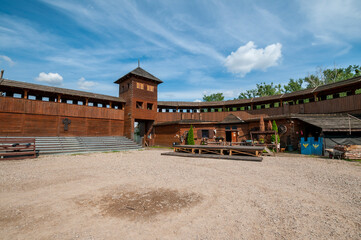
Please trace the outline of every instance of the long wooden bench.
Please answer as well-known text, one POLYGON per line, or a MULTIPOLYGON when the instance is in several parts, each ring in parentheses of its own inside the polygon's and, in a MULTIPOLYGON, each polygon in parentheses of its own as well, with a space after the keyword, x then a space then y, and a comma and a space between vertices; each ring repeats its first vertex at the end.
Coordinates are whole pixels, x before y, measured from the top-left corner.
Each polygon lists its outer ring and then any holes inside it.
POLYGON ((256 157, 260 156, 265 149, 265 146, 220 146, 198 145, 177 145, 175 146, 174 147, 174 152, 180 152, 196 154, 207 154, 228 155, 241 155, 256 156, 256 157))
POLYGON ((0 160, 13 160, 17 159, 34 158, 37 156, 35 148, 35 139, 33 138, 0 138, 0 160))

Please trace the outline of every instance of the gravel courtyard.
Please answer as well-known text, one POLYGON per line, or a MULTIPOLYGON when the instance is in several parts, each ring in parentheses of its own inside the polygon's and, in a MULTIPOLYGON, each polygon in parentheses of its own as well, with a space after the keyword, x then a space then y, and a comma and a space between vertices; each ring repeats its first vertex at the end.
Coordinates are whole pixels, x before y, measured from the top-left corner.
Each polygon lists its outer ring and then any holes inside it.
POLYGON ((188 158, 164 156, 159 155, 165 150, 128 151, 127 152, 48 156, 33 159, 12 161, 0 161, 0 239, 7 239, 361 239, 361 163, 295 156, 287 157, 265 157, 263 162, 254 162, 188 158))

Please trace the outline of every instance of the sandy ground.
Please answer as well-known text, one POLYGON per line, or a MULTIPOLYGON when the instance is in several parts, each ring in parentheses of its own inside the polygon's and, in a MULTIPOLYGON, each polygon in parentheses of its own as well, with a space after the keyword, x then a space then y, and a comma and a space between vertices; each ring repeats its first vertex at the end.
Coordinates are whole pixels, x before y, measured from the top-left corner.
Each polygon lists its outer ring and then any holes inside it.
POLYGON ((7 239, 361 239, 361 164, 343 161, 300 157, 267 157, 261 162, 232 161, 161 156, 162 149, 140 151, 78 155, 47 156, 34 159, 0 162, 0 239, 7 239))

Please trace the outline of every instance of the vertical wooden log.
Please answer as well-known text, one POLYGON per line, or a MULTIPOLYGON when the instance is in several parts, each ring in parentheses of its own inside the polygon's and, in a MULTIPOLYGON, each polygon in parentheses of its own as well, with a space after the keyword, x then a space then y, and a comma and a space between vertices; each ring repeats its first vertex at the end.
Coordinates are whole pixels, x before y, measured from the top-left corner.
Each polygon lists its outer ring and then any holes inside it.
POLYGON ((60 103, 61 101, 61 94, 58 94, 57 97, 57 102, 60 103))
POLYGON ((28 90, 24 90, 24 94, 23 97, 24 99, 28 99, 28 90))
POLYGON ((314 95, 314 100, 315 102, 318 101, 317 93, 312 94, 314 95))
POLYGON ((278 145, 278 135, 276 131, 275 132, 276 147, 276 152, 278 153, 279 152, 278 145))

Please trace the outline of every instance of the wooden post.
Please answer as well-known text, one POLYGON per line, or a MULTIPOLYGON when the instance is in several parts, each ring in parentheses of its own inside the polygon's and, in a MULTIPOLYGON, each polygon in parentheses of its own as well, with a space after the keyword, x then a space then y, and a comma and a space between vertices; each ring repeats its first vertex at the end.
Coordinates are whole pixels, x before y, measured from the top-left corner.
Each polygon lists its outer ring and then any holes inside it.
POLYGON ((61 100, 61 94, 58 94, 57 97, 57 102, 59 103, 61 100))
POLYGON ((28 97, 28 90, 24 90, 24 97, 22 98, 27 99, 28 97))
POLYGON ((275 134, 276 146, 276 152, 278 153, 279 152, 278 147, 278 134, 275 130, 275 134))
POLYGON ((112 108, 112 102, 110 100, 109 105, 109 107, 112 108))
POLYGON ((85 106, 88 106, 88 98, 86 98, 85 101, 85 106))
POLYGON ((317 93, 312 94, 314 95, 314 99, 315 103, 317 100, 318 102, 317 93))

